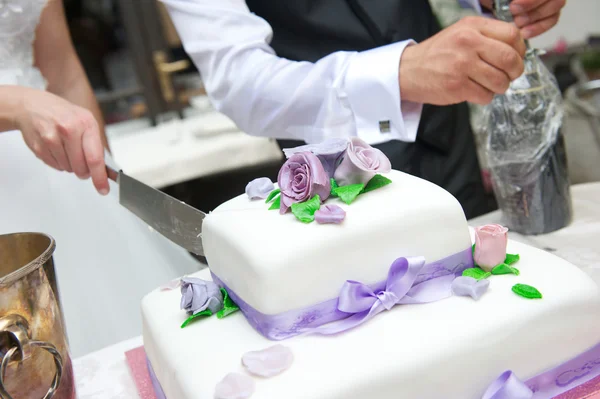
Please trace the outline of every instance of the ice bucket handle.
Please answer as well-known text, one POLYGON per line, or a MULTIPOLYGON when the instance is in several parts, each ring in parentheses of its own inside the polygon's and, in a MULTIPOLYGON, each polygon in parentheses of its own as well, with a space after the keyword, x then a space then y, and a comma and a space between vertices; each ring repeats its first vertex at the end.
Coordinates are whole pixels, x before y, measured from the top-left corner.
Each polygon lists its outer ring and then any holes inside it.
POLYGON ((38 348, 43 349, 53 355, 56 371, 51 385, 43 399, 49 399, 53 397, 59 386, 62 375, 62 358, 55 346, 50 343, 32 340, 30 338, 30 330, 26 319, 18 315, 13 314, 0 318, 0 334, 9 338, 5 342, 9 343, 10 347, 1 358, 0 365, 0 399, 13 399, 5 389, 4 378, 7 367, 10 362, 21 362, 28 359, 31 355, 32 348, 38 348))

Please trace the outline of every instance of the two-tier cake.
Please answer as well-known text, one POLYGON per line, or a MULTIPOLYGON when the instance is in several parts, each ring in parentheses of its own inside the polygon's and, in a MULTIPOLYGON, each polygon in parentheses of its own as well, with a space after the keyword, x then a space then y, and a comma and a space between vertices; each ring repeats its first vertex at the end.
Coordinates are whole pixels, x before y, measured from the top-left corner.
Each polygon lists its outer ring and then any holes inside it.
POLYGON ((286 151, 288 159, 280 172, 277 187, 265 178, 250 183, 246 193, 227 202, 208 215, 201 231, 209 268, 179 281, 176 289, 157 289, 143 299, 144 345, 157 388, 169 399, 239 398, 274 399, 398 399, 552 398, 586 382, 600 374, 600 292, 595 283, 576 267, 548 253, 505 239, 507 231, 500 226, 487 226, 470 231, 459 202, 446 191, 426 181, 392 170, 386 156, 357 139, 333 141, 286 151))

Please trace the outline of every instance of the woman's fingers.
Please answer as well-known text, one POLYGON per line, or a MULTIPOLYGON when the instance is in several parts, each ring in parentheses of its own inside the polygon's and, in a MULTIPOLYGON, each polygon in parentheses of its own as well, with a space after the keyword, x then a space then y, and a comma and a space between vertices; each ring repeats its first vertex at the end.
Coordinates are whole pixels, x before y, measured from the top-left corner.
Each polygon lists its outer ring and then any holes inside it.
POLYGON ((95 122, 89 126, 83 134, 82 145, 84 155, 94 186, 99 193, 103 195, 107 195, 110 189, 104 159, 104 148, 101 140, 97 123, 95 122))

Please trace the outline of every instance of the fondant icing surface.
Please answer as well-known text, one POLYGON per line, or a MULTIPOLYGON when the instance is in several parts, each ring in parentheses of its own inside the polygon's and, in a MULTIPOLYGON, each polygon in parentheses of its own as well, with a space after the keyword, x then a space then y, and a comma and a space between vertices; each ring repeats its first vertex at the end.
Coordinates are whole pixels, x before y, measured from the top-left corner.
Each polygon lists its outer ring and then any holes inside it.
POLYGON ((382 188, 359 196, 350 206, 334 198, 327 199, 327 204, 337 204, 347 212, 342 224, 301 223, 290 213, 281 216, 277 210, 269 211, 265 200, 251 200, 244 194, 223 204, 207 216, 203 224, 202 238, 208 263, 213 273, 250 306, 263 314, 272 315, 303 308, 337 297, 344 281, 353 280, 368 284, 378 283, 384 280, 393 261, 400 257, 423 256, 429 264, 469 248, 471 244, 466 220, 459 202, 448 192, 433 184, 398 171, 385 174, 393 182, 382 188))
MULTIPOLYGON (((509 240, 508 252, 520 254, 519 275, 491 276, 489 290, 478 300, 456 296, 429 304, 396 306, 357 328, 335 336, 308 335, 296 337, 280 342, 292 350, 295 361, 290 368, 276 377, 265 379, 257 378, 253 399, 390 399, 405 398, 428 399, 480 399, 488 385, 502 373, 509 369, 525 380, 563 362, 597 344, 600 336, 600 292, 596 284, 578 268, 550 254, 509 240), (526 300, 510 290, 518 282, 536 287, 545 297, 540 300, 526 300)), ((179 309, 180 290, 164 291, 156 290, 145 297, 142 303, 145 350, 167 397, 171 399, 198 399, 213 398, 215 385, 231 372, 245 373, 240 360, 245 353, 270 347, 274 344, 255 331, 240 312, 223 319, 211 317, 180 328, 187 315, 179 309)), ((257 258, 247 265, 238 264, 232 272, 241 273, 235 289, 245 289, 244 294, 255 301, 253 305, 276 311, 301 304, 300 297, 311 299, 313 291, 304 295, 293 285, 293 279, 283 279, 281 288, 274 282, 285 274, 278 265, 284 253, 278 249, 270 252, 255 238, 250 244, 242 242, 226 249, 251 259, 252 244, 263 248, 267 266, 260 266, 257 258)), ((451 215, 447 242, 437 241, 425 256, 444 256, 444 252, 461 250, 465 244, 462 230, 469 239, 468 231, 449 209, 441 216, 413 214, 400 206, 402 217, 391 215, 395 223, 376 218, 371 223, 387 226, 385 235, 368 227, 365 242, 351 236, 352 243, 363 250, 380 239, 392 244, 387 234, 397 238, 397 245, 402 249, 405 238, 413 245, 412 250, 426 252, 432 242, 430 238, 437 228, 444 230, 443 215, 451 215), (429 229, 416 230, 421 215, 429 229), (425 242, 422 247, 411 234, 425 242), (414 227, 412 233, 405 232, 406 226, 414 227), (397 223, 402 226, 388 230, 397 223), (453 240, 452 230, 459 238, 453 240)), ((284 258, 299 286, 312 287, 314 282, 329 278, 336 283, 319 285, 314 291, 322 296, 335 296, 343 270, 328 266, 321 255, 303 263, 294 256, 284 258)), ((280 226, 276 243, 285 242, 289 227, 295 235, 302 227, 323 239, 329 237, 331 247, 349 238, 340 229, 337 234, 328 230, 337 226, 304 225, 273 212, 273 218, 281 218, 281 223, 267 217, 269 226, 280 226)), ((351 268, 349 278, 372 277, 367 273, 360 275, 360 267, 369 270, 370 264, 365 256, 351 268)), ((223 213, 232 205, 231 214, 241 207, 241 198, 219 210, 223 213)), ((257 226, 240 227, 239 241, 257 226)), ((205 269, 193 276, 209 280, 210 272, 205 269)), ((402 185, 403 177, 393 174, 394 187, 402 185)), ((319 242, 313 238, 301 237, 299 243, 319 242)), ((348 208, 355 213, 361 202, 357 201, 348 208)), ((347 220, 353 223, 351 211, 347 220)))

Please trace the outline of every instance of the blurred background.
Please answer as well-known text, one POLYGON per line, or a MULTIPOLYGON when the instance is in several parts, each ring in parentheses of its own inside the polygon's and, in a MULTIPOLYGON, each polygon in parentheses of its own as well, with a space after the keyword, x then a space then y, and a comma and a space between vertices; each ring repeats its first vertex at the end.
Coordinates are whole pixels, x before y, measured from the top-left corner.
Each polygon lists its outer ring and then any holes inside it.
MULTIPOLYGON (((276 143, 272 140, 247 136, 238 130, 233 122, 212 108, 203 88, 201 76, 185 54, 176 31, 163 5, 155 0, 65 0, 70 29, 77 49, 100 103, 108 126, 107 132, 114 157, 124 170, 136 177, 202 210, 209 211, 223 201, 242 192, 246 183, 254 177, 263 176, 275 178, 282 159, 276 143)), ((566 97, 568 88, 575 83, 600 77, 600 26, 597 21, 600 14, 600 3, 596 0, 569 1, 558 26, 544 35, 532 41, 533 45, 548 51, 544 58, 550 70, 554 72, 566 97)), ((600 156, 600 128, 590 115, 579 107, 571 107, 565 127, 573 183, 600 179, 600 171, 590 170, 590 161, 600 156)), ((446 26, 469 14, 457 6, 456 0, 430 0, 442 25, 446 26)), ((473 106, 473 122, 478 142, 486 138, 478 125, 479 110, 473 106)), ((587 103, 586 93, 570 94, 587 103)))

